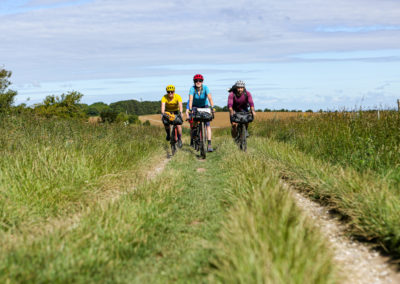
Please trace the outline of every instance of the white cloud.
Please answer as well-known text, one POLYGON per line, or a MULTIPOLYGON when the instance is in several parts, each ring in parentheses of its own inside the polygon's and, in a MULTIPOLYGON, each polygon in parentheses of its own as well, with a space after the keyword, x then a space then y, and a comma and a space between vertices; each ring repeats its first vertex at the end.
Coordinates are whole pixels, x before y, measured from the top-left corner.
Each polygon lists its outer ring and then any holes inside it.
MULTIPOLYGON (((343 56, 338 60, 354 60, 358 58, 371 61, 379 58, 386 61, 399 60, 397 51, 382 53, 381 50, 396 50, 400 45, 400 30, 390 27, 400 27, 400 6, 396 0, 290 0, 286 1, 244 0, 233 1, 223 0, 186 1, 180 0, 171 1, 153 0, 146 1, 108 0, 87 1, 83 0, 37 0, 7 2, 9 9, 14 2, 13 9, 20 12, 12 14, 0 14, 1 25, 0 30, 0 63, 14 71, 13 80, 22 83, 37 81, 63 81, 161 75, 165 70, 143 69, 143 66, 162 65, 186 65, 201 64, 208 66, 231 63, 315 61, 336 59, 338 50, 348 55, 354 52, 350 57, 343 56), (362 57, 360 50, 373 51, 370 56, 362 57), (327 58, 320 55, 332 55, 327 58)), ((252 72, 252 68, 244 68, 242 72, 252 72)), ((183 72, 168 70, 170 75, 183 72)), ((292 84, 294 88, 301 88, 305 86, 292 84)), ((261 84, 263 88, 269 87, 261 84)))

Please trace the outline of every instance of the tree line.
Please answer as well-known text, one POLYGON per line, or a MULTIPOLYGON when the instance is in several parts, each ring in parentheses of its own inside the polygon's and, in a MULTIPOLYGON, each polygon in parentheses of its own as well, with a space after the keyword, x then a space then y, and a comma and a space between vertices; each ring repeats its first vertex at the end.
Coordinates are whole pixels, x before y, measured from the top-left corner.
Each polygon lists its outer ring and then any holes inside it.
MULTIPOLYGON (((10 78, 13 72, 0 68, 0 113, 5 113, 9 112, 18 113, 29 113, 49 118, 55 117, 68 118, 86 118, 90 116, 100 116, 103 122, 117 122, 140 123, 138 116, 141 115, 156 114, 160 114, 160 101, 146 101, 130 100, 118 101, 113 103, 107 104, 103 102, 98 102, 88 105, 80 102, 83 96, 81 92, 73 91, 59 95, 51 95, 46 97, 43 102, 29 107, 25 104, 14 106, 15 97, 17 92, 9 88, 11 84, 10 78)), ((263 112, 301 112, 301 110, 290 110, 284 109, 274 110, 266 108, 263 112)), ((228 112, 228 106, 221 107, 215 106, 217 112, 228 112)), ((186 102, 183 104, 186 109, 186 102)), ((307 112, 312 112, 312 110, 307 110, 307 112)), ((256 111, 262 111, 260 108, 256 111)))

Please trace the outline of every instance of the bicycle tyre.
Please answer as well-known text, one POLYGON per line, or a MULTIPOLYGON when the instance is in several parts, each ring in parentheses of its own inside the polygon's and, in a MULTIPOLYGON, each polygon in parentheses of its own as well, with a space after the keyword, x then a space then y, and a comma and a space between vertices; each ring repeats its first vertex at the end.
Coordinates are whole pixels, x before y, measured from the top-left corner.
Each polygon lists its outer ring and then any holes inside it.
POLYGON ((241 124, 238 124, 236 128, 236 137, 234 139, 235 143, 239 148, 240 146, 240 141, 241 137, 240 137, 242 126, 241 124))
POLYGON ((170 142, 171 146, 171 150, 172 156, 176 153, 177 148, 176 146, 177 138, 176 140, 176 135, 175 135, 177 130, 175 125, 174 127, 173 125, 170 136, 171 138, 170 142))
POLYGON ((242 125, 241 134, 241 138, 240 142, 241 150, 245 152, 246 152, 247 148, 246 133, 246 126, 244 125, 242 125))

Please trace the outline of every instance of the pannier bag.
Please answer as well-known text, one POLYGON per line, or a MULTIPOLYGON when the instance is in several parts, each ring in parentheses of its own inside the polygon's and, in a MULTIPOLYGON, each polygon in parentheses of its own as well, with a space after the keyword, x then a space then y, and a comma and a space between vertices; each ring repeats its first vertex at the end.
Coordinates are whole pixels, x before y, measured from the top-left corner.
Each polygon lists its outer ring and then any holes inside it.
POLYGON ((248 123, 253 121, 253 115, 249 112, 236 112, 232 117, 232 121, 238 123, 248 123))
POLYGON ((193 119, 196 121, 202 121, 207 122, 212 120, 213 119, 212 115, 211 110, 210 108, 197 108, 195 112, 194 111, 193 119))

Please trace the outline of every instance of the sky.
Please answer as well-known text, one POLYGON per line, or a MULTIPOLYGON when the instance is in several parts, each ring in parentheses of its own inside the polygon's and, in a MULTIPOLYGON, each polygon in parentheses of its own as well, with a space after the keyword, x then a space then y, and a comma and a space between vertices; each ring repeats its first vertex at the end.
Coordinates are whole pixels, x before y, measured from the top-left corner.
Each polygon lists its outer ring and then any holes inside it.
POLYGON ((166 85, 175 84, 177 93, 186 101, 194 73, 203 73, 216 105, 226 106, 228 88, 238 80, 245 80, 247 89, 252 93, 257 109, 301 109, 326 110, 364 108, 394 108, 400 95, 400 0, 288 0, 284 1, 258 0, 184 0, 149 0, 145 1, 127 0, 0 0, 0 67, 13 72, 11 89, 18 91, 16 103, 37 104, 48 95, 58 95, 74 90, 85 94, 81 102, 89 104, 100 101, 107 103, 128 99, 147 100, 160 100, 166 85))

